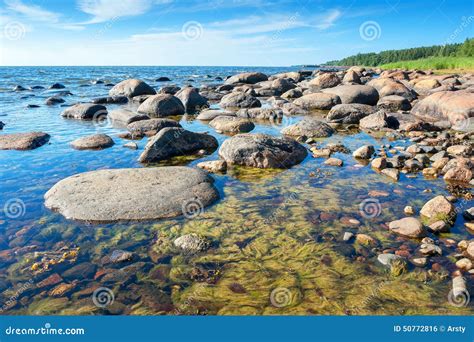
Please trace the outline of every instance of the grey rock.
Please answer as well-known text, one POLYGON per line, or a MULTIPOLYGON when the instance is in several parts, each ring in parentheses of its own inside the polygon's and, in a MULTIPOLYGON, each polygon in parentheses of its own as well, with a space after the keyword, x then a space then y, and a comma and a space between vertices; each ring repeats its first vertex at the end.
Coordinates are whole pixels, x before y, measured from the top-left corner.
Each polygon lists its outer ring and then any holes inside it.
POLYGON ((196 133, 177 127, 168 127, 161 130, 149 140, 143 152, 139 158, 139 162, 146 163, 156 162, 178 156, 194 154, 200 150, 204 150, 209 153, 212 153, 218 146, 217 140, 211 135, 200 133, 196 133))
POLYGON ((233 92, 226 95, 221 99, 220 104, 221 108, 250 108, 261 107, 261 103, 258 99, 251 95, 241 92, 233 92))
POLYGON ((297 105, 306 110, 328 110, 336 105, 341 103, 341 99, 336 95, 332 94, 328 94, 320 92, 321 93, 313 93, 305 95, 294 100, 293 103, 297 105))
POLYGON ((61 115, 66 118, 76 119, 83 120, 94 120, 100 117, 107 116, 107 110, 105 106, 97 104, 83 103, 79 103, 81 104, 76 104, 64 110, 61 115))
POLYGON ((197 117, 195 117, 199 120, 206 121, 210 121, 219 116, 236 116, 236 113, 222 110, 209 109, 207 110, 201 111, 197 117))
POLYGON ((182 215, 184 206, 192 202, 204 207, 209 205, 219 198, 219 193, 213 185, 213 180, 204 171, 187 167, 161 167, 155 168, 116 169, 95 171, 78 174, 59 181, 45 195, 45 204, 47 208, 57 211, 67 218, 93 222, 104 222, 150 220, 182 215))
POLYGON ((418 238, 423 236, 426 234, 422 224, 419 220, 413 217, 407 217, 399 220, 393 221, 389 223, 389 229, 393 232, 399 235, 412 238, 418 238))
POLYGON ((29 133, 0 134, 0 150, 31 150, 42 146, 48 142, 50 138, 49 134, 41 132, 27 132, 29 133))
POLYGON ((176 97, 172 95, 166 94, 160 94, 151 96, 144 101, 138 108, 138 112, 141 113, 146 114, 152 118, 157 118, 169 116, 181 115, 185 113, 185 108, 181 101, 176 97))
POLYGON ((127 129, 134 135, 138 136, 151 135, 155 135, 164 128, 169 127, 182 127, 177 121, 169 119, 163 118, 153 118, 155 119, 142 120, 133 122, 127 125, 127 129))
POLYGON ((132 97, 140 95, 152 95, 156 94, 156 91, 146 83, 144 81, 136 79, 129 79, 122 81, 109 90, 109 96, 121 96, 132 97))
POLYGON ((125 126, 131 123, 140 121, 145 120, 149 120, 150 118, 148 115, 139 113, 126 109, 122 108, 118 108, 108 113, 108 119, 114 123, 114 124, 118 124, 120 126, 125 126))
POLYGON ((303 146, 292 139, 274 137, 264 134, 239 134, 229 139, 225 140, 219 150, 219 155, 229 164, 234 164, 260 168, 288 168, 303 161, 307 154, 307 150, 303 146))
POLYGON ((313 118, 305 118, 295 124, 285 127, 281 132, 282 134, 294 137, 315 138, 328 137, 332 135, 335 131, 329 125, 321 121, 317 120, 313 118))
POLYGON ((376 108, 372 106, 363 104, 354 103, 350 104, 339 104, 331 108, 326 118, 330 122, 348 124, 358 124, 361 119, 375 112, 376 108))
POLYGON ((378 93, 376 89, 370 86, 366 85, 341 85, 336 87, 323 89, 322 92, 338 95, 340 99, 342 104, 351 103, 358 103, 370 105, 376 105, 379 99, 378 93))
POLYGON ((238 117, 228 116, 217 116, 208 124, 219 132, 238 133, 244 132, 245 133, 249 132, 255 128, 255 125, 250 121, 246 119, 238 117))
POLYGON ((253 84, 264 81, 268 80, 268 76, 262 73, 258 72, 250 72, 246 73, 243 73, 235 75, 229 78, 225 81, 225 84, 233 84, 240 83, 253 84))
POLYGON ((96 134, 77 139, 71 142, 72 147, 79 150, 87 150, 104 149, 110 147, 114 145, 113 139, 109 136, 105 134, 96 134))
POLYGON ((187 253, 198 253, 207 250, 210 246, 210 242, 203 237, 196 234, 192 233, 190 234, 184 235, 174 240, 174 245, 178 248, 182 250, 187 253))
POLYGON ((375 152, 375 148, 371 145, 364 145, 353 152, 353 154, 352 154, 354 158, 366 159, 370 159, 371 157, 375 152))
POLYGON ((185 87, 176 93, 176 97, 181 100, 187 113, 194 113, 195 111, 199 111, 205 108, 209 108, 208 99, 199 94, 199 89, 192 87, 185 87))

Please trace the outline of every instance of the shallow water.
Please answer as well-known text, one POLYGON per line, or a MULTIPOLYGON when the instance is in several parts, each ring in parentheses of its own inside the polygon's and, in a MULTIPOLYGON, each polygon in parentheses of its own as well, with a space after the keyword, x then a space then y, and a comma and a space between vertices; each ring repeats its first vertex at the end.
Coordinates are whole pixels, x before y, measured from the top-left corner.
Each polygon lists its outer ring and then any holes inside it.
MULTIPOLYGON (((43 194, 58 181, 79 172, 110 168, 143 167, 137 160, 147 140, 138 140, 139 150, 131 150, 121 146, 128 141, 115 136, 124 130, 117 127, 63 119, 60 115, 64 107, 44 105, 45 99, 58 91, 70 90, 74 95, 64 97, 67 104, 107 95, 109 88, 102 84, 90 84, 94 80, 116 83, 130 77, 142 78, 157 89, 164 84, 153 80, 160 76, 170 77, 173 84, 184 85, 190 77, 197 86, 208 83, 219 83, 212 78, 244 71, 258 70, 269 74, 292 70, 277 68, 173 67, 24 67, 18 68, 0 68, 0 118, 6 125, 2 133, 44 131, 51 135, 50 143, 33 151, 0 151, 0 206, 8 211, 0 211, 0 302, 3 314, 336 314, 472 314, 472 307, 454 307, 448 303, 455 248, 446 243, 447 238, 457 240, 472 238, 460 214, 450 233, 439 236, 444 256, 433 257, 426 268, 410 267, 399 276, 377 263, 377 254, 387 249, 406 249, 416 256, 419 242, 398 238, 388 232, 385 223, 403 217, 403 208, 410 204, 418 211, 425 202, 437 194, 449 194, 443 179, 427 180, 420 175, 410 178, 403 174, 397 183, 356 162, 350 154, 336 153, 344 162, 344 167, 336 168, 323 165, 324 159, 308 156, 303 163, 288 170, 259 170, 237 167, 230 169, 226 175, 212 175, 223 198, 193 219, 180 218, 141 223, 89 224, 69 221, 43 207, 43 194), (198 233, 212 240, 212 249, 199 254, 183 255, 173 247, 172 240, 186 233, 198 233), (98 132, 110 134, 117 144, 103 151, 76 151, 68 144, 76 138, 98 132), (104 257, 119 249, 136 253, 134 261, 117 265, 106 264, 104 257), (91 293, 99 287, 108 287, 114 294, 113 302, 103 308, 94 304, 91 293), (345 231, 368 234, 378 242, 367 247, 357 242, 341 242, 345 231), (63 279, 59 284, 68 284, 65 292, 55 293, 42 280, 57 272, 63 279), (67 89, 12 92, 14 85, 47 87, 55 82, 63 83, 67 89), (92 272, 66 276, 70 267, 85 264, 92 272), (374 190, 386 192, 380 198, 368 193, 374 190), (39 104, 40 108, 27 109, 26 104, 39 104), (361 204, 368 203, 367 212, 361 211, 361 204), (361 224, 352 224, 347 218, 357 219, 361 224)), ((353 132, 349 134, 337 134, 320 142, 340 142, 352 150, 366 143, 375 144, 408 145, 408 141, 391 142, 386 139, 376 139, 364 133, 353 132)), ((184 128, 198 132, 210 132, 221 144, 228 136, 218 134, 206 124, 185 115, 180 121, 184 128)), ((216 153, 206 157, 178 159, 163 164, 195 164, 201 161, 217 159, 216 153)), ((278 135, 281 127, 256 121, 255 131, 278 135)), ((456 205, 460 212, 474 205, 474 200, 459 199, 456 205)), ((283 122, 287 124, 302 119, 296 117, 283 122)), ((107 105, 109 110, 119 106, 107 105)))

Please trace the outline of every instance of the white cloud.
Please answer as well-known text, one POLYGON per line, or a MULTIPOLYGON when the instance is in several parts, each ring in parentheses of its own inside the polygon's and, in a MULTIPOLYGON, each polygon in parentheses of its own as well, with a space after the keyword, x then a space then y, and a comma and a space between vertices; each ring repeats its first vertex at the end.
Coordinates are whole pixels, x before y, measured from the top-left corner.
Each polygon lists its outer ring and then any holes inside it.
POLYGON ((327 13, 324 17, 320 19, 320 22, 315 26, 318 28, 322 30, 324 30, 334 25, 335 21, 340 18, 342 14, 339 10, 335 9, 327 13))
POLYGON ((18 14, 31 21, 42 22, 46 23, 54 27, 66 29, 71 30, 79 30, 83 28, 74 24, 62 23, 60 19, 61 19, 61 15, 58 13, 50 11, 44 9, 39 6, 33 5, 28 5, 24 4, 21 0, 5 0, 5 4, 7 5, 7 9, 16 14, 18 14))
POLYGON ((170 3, 172 0, 161 0, 157 1, 151 0, 78 0, 78 8, 85 13, 92 15, 92 18, 83 24, 92 24, 104 22, 112 19, 116 19, 120 17, 133 16, 142 14, 146 12, 151 8, 153 4, 161 4, 170 3))

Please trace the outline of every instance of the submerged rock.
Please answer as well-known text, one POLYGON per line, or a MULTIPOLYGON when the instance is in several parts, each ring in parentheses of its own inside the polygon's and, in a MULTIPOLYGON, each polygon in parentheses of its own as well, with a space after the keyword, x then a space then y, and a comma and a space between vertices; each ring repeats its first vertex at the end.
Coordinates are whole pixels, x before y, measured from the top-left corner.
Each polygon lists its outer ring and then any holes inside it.
POLYGON ((161 161, 175 156, 179 156, 196 153, 200 150, 204 150, 210 153, 214 151, 218 146, 217 140, 211 135, 200 133, 196 133, 177 127, 168 127, 161 130, 149 140, 143 152, 139 157, 139 161, 143 163, 148 163, 161 161))
POLYGON ((83 137, 75 140, 71 143, 72 147, 79 150, 94 149, 104 149, 110 147, 114 145, 113 139, 109 136, 105 134, 96 134, 89 136, 83 137))
POLYGON ((283 138, 279 138, 264 134, 239 134, 229 139, 225 140, 219 150, 219 155, 228 163, 260 168, 288 168, 303 161, 307 154, 306 149, 300 144, 292 139, 283 138))
POLYGON ((4 134, 0 135, 0 150, 31 150, 42 146, 48 142, 50 138, 49 134, 41 132, 30 132, 28 133, 22 133, 4 134))
POLYGON ((142 95, 153 95, 157 92, 150 86, 142 80, 134 79, 128 79, 123 81, 122 81, 114 86, 109 91, 109 96, 125 96, 130 98, 135 96, 142 95))
POLYGON ((201 162, 196 165, 197 167, 213 173, 225 172, 227 169, 227 164, 225 161, 221 160, 213 160, 211 161, 207 161, 201 162))
POLYGON ((225 84, 233 84, 240 83, 253 84, 264 81, 268 80, 268 76, 260 72, 246 72, 248 73, 243 73, 237 74, 228 78, 225 82, 225 84))
POLYGON ((203 237, 196 234, 192 233, 190 234, 184 235, 178 238, 173 242, 176 247, 182 250, 187 253, 196 253, 204 251, 208 249, 210 245, 209 241, 203 237))
POLYGON ((45 195, 45 206, 60 213, 68 219, 96 222, 106 222, 138 220, 148 220, 183 215, 183 206, 191 202, 196 203, 201 207, 207 206, 219 198, 219 193, 213 185, 213 180, 204 171, 187 167, 161 167, 156 168, 116 169, 95 171, 78 174, 59 181, 45 195))

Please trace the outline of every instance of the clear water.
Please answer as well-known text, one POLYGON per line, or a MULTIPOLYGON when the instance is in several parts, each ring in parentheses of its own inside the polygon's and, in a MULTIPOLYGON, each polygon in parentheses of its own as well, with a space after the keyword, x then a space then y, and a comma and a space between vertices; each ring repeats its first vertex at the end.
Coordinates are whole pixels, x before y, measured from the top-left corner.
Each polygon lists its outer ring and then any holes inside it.
MULTIPOLYGON (((3 314, 380 314, 465 314, 473 308, 457 308, 447 303, 455 251, 447 239, 461 240, 471 237, 460 214, 451 232, 437 237, 443 249, 443 256, 432 258, 425 268, 411 268, 396 277, 376 261, 377 254, 386 249, 397 250, 406 249, 416 256, 419 242, 398 238, 388 232, 385 223, 403 216, 403 208, 408 204, 419 210, 424 202, 438 194, 450 194, 443 179, 427 180, 420 175, 412 178, 402 175, 399 182, 394 182, 365 166, 360 166, 349 154, 335 153, 345 162, 343 169, 323 165, 323 160, 308 156, 304 162, 288 170, 258 170, 235 167, 225 175, 212 175, 223 198, 194 219, 181 218, 142 223, 89 225, 67 220, 43 207, 43 194, 59 180, 81 172, 110 168, 143 167, 137 160, 147 140, 137 141, 140 149, 132 150, 122 147, 128 141, 118 137, 123 128, 64 119, 59 115, 65 107, 44 105, 45 99, 60 91, 69 90, 73 95, 63 97, 68 104, 108 95, 109 88, 102 84, 91 84, 93 80, 115 83, 127 78, 141 78, 157 89, 165 84, 153 81, 162 75, 171 78, 170 84, 217 84, 213 77, 255 70, 270 74, 292 70, 288 68, 186 67, 1 67, 0 72, 0 118, 6 125, 2 133, 44 131, 51 135, 50 143, 33 151, 0 151, 0 209, 11 203, 20 203, 20 215, 11 219, 0 210, 0 300, 3 314), (175 237, 192 232, 206 236, 213 241, 212 248, 205 253, 183 256, 171 246, 175 237), (75 138, 101 132, 111 135, 117 144, 103 151, 76 151, 68 145, 75 138), (99 287, 107 287, 114 293, 114 302, 102 308, 94 304, 92 292, 99 287), (136 254, 134 261, 121 264, 108 264, 104 258, 119 248, 136 254), (341 242, 344 231, 368 234, 378 241, 371 247, 356 242, 341 242), (375 198, 380 205, 374 218, 363 216, 359 206, 365 199, 375 198), (12 92, 14 85, 47 87, 56 82, 64 84, 67 89, 12 92), (40 282, 54 273, 63 278, 58 283, 68 290, 51 292, 57 285, 47 286, 40 282), (67 270, 76 265, 88 265, 92 272, 67 276, 67 270), (283 306, 275 305, 275 292, 283 290, 288 301, 283 306), (387 192, 381 197, 375 197, 372 190, 387 192), (348 223, 347 218, 359 219, 359 225, 348 223), (39 108, 25 108, 29 104, 38 104, 39 108)), ((408 141, 391 142, 359 132, 339 133, 320 142, 341 142, 352 150, 366 143, 408 145, 408 141)), ((209 132, 221 142, 227 138, 191 116, 183 116, 180 121, 184 128, 198 132, 209 132)), ((194 165, 200 161, 218 159, 216 153, 196 160, 179 158, 163 164, 194 165)), ((280 135, 278 126, 257 122, 254 131, 280 135)), ((473 206, 474 201, 460 199, 456 205, 460 211, 473 206)), ((301 117, 294 117, 284 123, 297 122, 301 117)), ((108 104, 109 111, 120 106, 108 104)))

